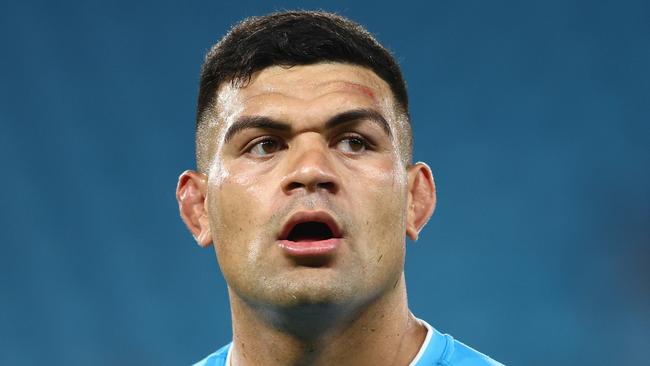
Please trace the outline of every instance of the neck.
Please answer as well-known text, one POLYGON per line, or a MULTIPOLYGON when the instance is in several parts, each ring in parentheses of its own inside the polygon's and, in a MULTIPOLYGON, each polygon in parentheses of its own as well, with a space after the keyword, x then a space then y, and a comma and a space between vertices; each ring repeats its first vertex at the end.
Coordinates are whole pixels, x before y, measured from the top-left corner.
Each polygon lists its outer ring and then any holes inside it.
POLYGON ((242 300, 230 289, 233 326, 232 366, 265 365, 358 365, 362 364, 383 365, 408 365, 417 353, 426 335, 426 329, 413 317, 408 308, 403 274, 396 286, 369 303, 356 306, 312 305, 289 309, 272 309, 253 306, 242 300))

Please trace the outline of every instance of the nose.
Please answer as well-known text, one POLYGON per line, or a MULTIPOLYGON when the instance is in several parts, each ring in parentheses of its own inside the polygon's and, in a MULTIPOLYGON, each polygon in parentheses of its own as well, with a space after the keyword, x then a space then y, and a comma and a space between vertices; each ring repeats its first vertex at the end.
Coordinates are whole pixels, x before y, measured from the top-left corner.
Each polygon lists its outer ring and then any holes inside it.
POLYGON ((296 146, 293 152, 289 152, 288 166, 287 173, 281 180, 282 188, 285 194, 290 195, 302 190, 309 192, 325 191, 333 194, 337 193, 340 187, 340 180, 334 169, 331 159, 329 148, 325 142, 305 139, 302 143, 302 147, 296 146))

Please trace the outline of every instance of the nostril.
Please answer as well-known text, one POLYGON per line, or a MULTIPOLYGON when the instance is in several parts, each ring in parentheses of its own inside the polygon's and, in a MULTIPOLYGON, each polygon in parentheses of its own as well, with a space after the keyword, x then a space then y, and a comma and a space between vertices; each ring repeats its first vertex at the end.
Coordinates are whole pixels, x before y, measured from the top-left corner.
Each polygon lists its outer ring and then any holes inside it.
POLYGON ((322 182, 317 184, 317 187, 321 188, 333 193, 336 191, 336 187, 335 183, 331 182, 322 182))
POLYGON ((308 186, 302 183, 293 181, 295 182, 289 182, 285 189, 289 192, 302 188, 306 188, 311 191, 311 190, 315 190, 322 189, 334 193, 335 193, 337 189, 336 183, 327 181, 325 182, 316 183, 315 186, 310 185, 308 186))
POLYGON ((304 185, 298 182, 292 182, 288 184, 287 189, 290 191, 292 191, 299 188, 303 187, 304 185))

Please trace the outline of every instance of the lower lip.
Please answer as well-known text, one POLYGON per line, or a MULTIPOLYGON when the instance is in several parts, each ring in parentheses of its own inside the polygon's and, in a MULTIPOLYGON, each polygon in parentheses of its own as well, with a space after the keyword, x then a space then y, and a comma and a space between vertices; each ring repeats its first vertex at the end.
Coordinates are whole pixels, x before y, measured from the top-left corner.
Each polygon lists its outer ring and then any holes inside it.
POLYGON ((279 245, 287 255, 294 257, 310 257, 331 255, 340 247, 342 240, 341 238, 332 238, 332 239, 313 241, 299 241, 279 240, 279 245))

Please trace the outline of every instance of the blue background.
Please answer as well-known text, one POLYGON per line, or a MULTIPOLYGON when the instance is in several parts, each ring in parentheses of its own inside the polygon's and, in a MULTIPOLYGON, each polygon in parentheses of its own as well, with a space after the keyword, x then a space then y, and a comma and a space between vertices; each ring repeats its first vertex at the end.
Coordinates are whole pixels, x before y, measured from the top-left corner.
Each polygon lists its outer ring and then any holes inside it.
POLYGON ((0 163, 3 173, 0 182, 0 365, 180 365, 193 363, 230 339, 230 319, 225 287, 211 250, 197 247, 178 217, 174 191, 179 172, 193 166, 193 128, 199 67, 206 50, 235 22, 245 16, 298 7, 336 11, 362 23, 396 54, 408 82, 415 135, 415 158, 430 163, 438 184, 439 205, 419 242, 408 245, 407 278, 411 306, 416 315, 507 365, 647 365, 650 335, 650 5, 643 1, 467 1, 415 2, 277 2, 271 5, 251 2, 82 1, 74 2, 3 1, 0 10, 0 163))

